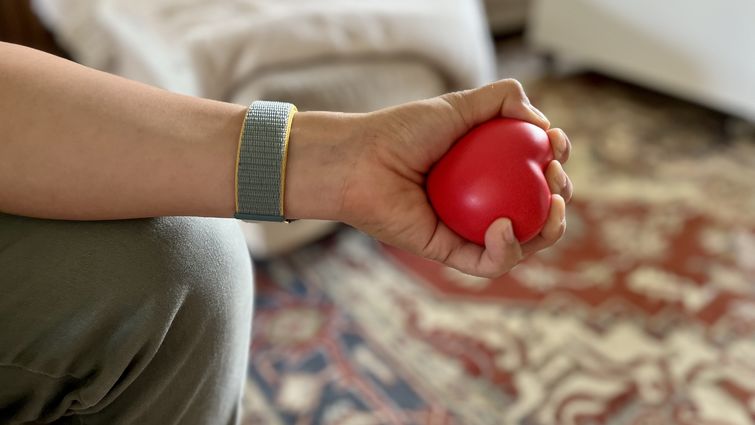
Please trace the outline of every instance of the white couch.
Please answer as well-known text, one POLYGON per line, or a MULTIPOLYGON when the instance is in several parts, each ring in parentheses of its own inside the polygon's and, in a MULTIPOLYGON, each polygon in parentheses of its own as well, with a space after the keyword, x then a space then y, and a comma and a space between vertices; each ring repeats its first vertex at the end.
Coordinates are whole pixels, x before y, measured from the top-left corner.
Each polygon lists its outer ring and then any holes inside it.
POLYGON ((528 27, 528 38, 541 50, 582 67, 597 70, 738 116, 755 121, 755 3, 751 0, 632 0, 536 0, 528 27))

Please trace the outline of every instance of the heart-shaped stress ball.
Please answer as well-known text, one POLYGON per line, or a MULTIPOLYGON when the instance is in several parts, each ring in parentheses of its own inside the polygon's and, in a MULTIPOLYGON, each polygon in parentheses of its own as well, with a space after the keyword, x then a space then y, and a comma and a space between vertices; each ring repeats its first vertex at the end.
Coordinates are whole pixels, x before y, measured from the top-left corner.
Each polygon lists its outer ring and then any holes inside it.
POLYGON ((431 169, 427 182, 427 192, 432 205, 441 220, 456 233, 467 239, 480 245, 484 245, 484 236, 487 229, 497 218, 506 217, 512 221, 515 235, 520 243, 527 242, 540 232, 547 219, 550 206, 550 192, 544 173, 553 156, 548 136, 544 130, 530 123, 515 119, 501 118, 489 121, 473 129, 454 144, 451 148, 431 169))

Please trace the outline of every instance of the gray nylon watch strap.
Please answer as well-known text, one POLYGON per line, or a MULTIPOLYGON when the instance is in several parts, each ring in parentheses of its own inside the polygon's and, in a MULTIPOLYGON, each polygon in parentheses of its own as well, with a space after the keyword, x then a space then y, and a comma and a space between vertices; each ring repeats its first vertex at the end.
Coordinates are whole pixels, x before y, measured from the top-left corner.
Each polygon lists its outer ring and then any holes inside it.
POLYGON ((292 119, 296 109, 293 104, 280 102, 256 101, 249 107, 240 137, 236 178, 236 218, 244 220, 265 221, 285 221, 283 206, 285 183, 285 171, 288 141, 292 119))

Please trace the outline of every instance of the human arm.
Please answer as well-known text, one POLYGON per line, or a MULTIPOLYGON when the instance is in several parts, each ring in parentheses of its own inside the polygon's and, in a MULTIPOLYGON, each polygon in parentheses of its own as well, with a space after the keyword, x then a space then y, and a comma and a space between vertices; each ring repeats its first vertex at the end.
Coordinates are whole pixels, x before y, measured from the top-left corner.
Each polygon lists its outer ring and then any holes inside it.
POLYGON ((246 108, 242 106, 179 95, 95 70, 32 49, 0 42, 0 188, 0 211, 35 217, 84 220, 115 219, 171 215, 232 216, 234 207, 234 165, 240 128, 246 108))
MULTIPOLYGON (((236 157, 240 130, 247 107, 175 94, 91 69, 27 48, 0 42, 0 212, 54 219, 96 220, 178 215, 230 217, 234 214, 236 157)), ((473 91, 455 93, 368 114, 346 114, 322 112, 300 112, 294 119, 289 145, 284 210, 287 217, 340 220, 383 240, 474 274, 499 275, 513 266, 523 255, 517 243, 502 244, 507 220, 497 221, 488 232, 487 250, 464 242, 439 222, 428 204, 423 189, 424 173, 457 139, 477 123, 501 115, 525 119, 545 127, 548 123, 530 109, 520 86, 510 80, 473 91)), ((523 247, 525 255, 554 243, 563 231, 563 201, 555 194, 551 216, 539 238, 523 247)), ((571 189, 555 183, 564 174, 556 162, 548 170, 552 191, 570 197, 571 189)), ((563 162, 568 154, 568 142, 562 132, 554 130, 549 133, 553 146, 566 150, 555 157, 563 162)))

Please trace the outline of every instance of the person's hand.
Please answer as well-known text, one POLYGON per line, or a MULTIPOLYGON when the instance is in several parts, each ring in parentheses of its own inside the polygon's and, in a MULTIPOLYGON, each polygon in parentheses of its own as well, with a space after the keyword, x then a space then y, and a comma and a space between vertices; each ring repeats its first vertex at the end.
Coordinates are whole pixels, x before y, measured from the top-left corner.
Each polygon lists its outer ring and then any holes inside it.
POLYGON ((563 131, 549 128, 549 121, 530 104, 520 84, 514 80, 504 80, 481 88, 449 94, 432 99, 414 102, 368 114, 328 116, 323 113, 297 116, 294 121, 289 157, 291 171, 287 185, 286 206, 293 216, 338 219, 357 228, 382 241, 477 276, 496 277, 506 273, 526 256, 557 243, 565 231, 565 204, 572 197, 572 184, 560 165, 568 159, 571 146, 563 131), (477 125, 499 116, 526 120, 547 130, 556 159, 547 167, 546 176, 552 195, 549 217, 540 234, 522 246, 514 238, 510 220, 504 217, 492 222, 485 235, 485 247, 479 246, 460 237, 439 220, 428 201, 425 191, 425 178, 432 165, 462 136, 477 125), (318 121, 331 121, 319 130, 313 124, 318 121), (303 139, 319 141, 313 144, 305 143, 303 139))

